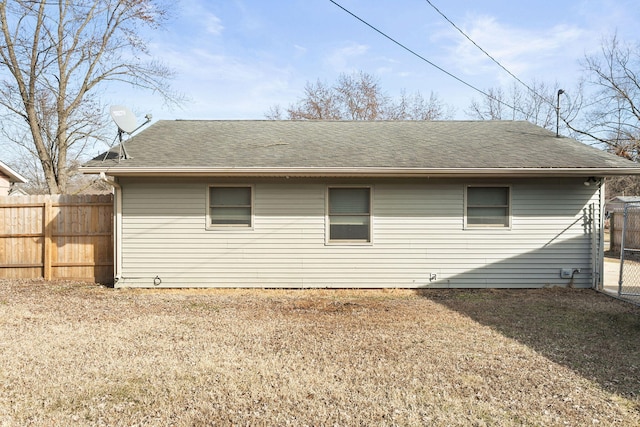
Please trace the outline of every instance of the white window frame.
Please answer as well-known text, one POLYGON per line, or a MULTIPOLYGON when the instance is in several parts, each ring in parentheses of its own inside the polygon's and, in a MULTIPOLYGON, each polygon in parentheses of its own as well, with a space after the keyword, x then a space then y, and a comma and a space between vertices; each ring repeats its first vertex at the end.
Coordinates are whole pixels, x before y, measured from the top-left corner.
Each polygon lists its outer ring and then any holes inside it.
POLYGON ((351 246, 355 245, 360 246, 369 246, 373 245, 374 214, 373 209, 374 201, 373 203, 374 195, 373 186, 369 185, 331 185, 326 187, 325 196, 325 245, 339 245, 343 246, 347 245, 351 246), (331 222, 329 210, 330 192, 331 189, 368 189, 369 193, 369 228, 368 232, 369 238, 367 241, 363 240, 335 239, 331 239, 331 222))
POLYGON ((253 230, 254 226, 254 208, 255 204, 254 200, 255 194, 255 190, 254 185, 248 184, 211 184, 207 186, 206 201, 206 230, 213 230, 236 231, 244 231, 253 230), (250 224, 212 224, 211 219, 211 188, 250 188, 250 224))
MULTIPOLYGON (((464 190, 464 213, 463 211, 464 222, 463 229, 479 230, 511 230, 512 226, 512 186, 508 184, 472 184, 470 185, 465 185, 464 190), (496 224, 468 224, 468 207, 483 207, 479 205, 468 206, 468 194, 469 188, 506 188, 508 191, 508 206, 507 207, 508 225, 496 224)), ((499 206, 493 205, 487 205, 487 207, 506 207, 501 205, 499 206)))

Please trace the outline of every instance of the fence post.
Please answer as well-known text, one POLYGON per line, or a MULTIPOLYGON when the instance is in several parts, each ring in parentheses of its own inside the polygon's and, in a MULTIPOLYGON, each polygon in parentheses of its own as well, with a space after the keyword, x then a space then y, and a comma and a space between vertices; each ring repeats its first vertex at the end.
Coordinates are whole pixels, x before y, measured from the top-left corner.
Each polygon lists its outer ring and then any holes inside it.
POLYGON ((611 212, 609 220, 609 250, 610 252, 614 251, 615 247, 615 228, 616 216, 616 212, 611 212))
POLYGON ((53 217, 53 212, 52 203, 49 198, 43 205, 43 256, 43 279, 49 281, 52 277, 52 239, 53 217))

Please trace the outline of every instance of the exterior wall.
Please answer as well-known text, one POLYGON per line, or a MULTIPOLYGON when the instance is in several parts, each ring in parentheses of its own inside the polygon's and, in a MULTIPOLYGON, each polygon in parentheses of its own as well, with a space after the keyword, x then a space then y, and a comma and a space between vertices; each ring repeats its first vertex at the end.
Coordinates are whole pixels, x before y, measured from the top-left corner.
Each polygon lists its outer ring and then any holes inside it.
POLYGON ((241 180, 121 178, 122 194, 122 275, 116 286, 169 287, 301 287, 376 288, 495 287, 592 286, 592 275, 598 259, 592 248, 600 233, 591 234, 590 209, 599 217, 600 195, 597 186, 584 187, 582 178, 484 180, 458 179, 384 179, 348 181, 331 179, 245 179, 241 180), (325 199, 327 184, 372 185, 372 245, 325 245, 325 199), (205 230, 208 184, 254 184, 254 225, 252 230, 205 230), (464 229, 464 188, 468 184, 511 185, 511 229, 464 229), (572 280, 560 278, 560 268, 581 269, 572 280))
POLYGON ((11 184, 8 177, 1 172, 0 173, 0 196, 7 196, 9 193, 9 189, 10 191, 11 184))

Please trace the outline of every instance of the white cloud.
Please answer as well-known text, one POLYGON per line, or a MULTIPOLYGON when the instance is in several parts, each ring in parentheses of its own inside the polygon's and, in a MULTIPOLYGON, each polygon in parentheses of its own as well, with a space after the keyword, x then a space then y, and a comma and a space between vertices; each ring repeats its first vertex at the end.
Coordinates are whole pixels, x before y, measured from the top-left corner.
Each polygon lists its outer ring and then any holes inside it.
POLYGON ((215 15, 210 13, 202 17, 207 34, 217 35, 221 34, 224 28, 220 19, 215 15))
POLYGON ((362 57, 369 49, 369 46, 355 43, 352 43, 348 45, 335 50, 326 57, 326 61, 335 71, 342 72, 350 72, 358 69, 358 65, 354 63, 354 59, 362 57))
POLYGON ((181 0, 178 9, 180 13, 178 19, 171 24, 178 30, 177 36, 184 35, 179 33, 196 34, 203 33, 216 36, 221 35, 225 27, 219 17, 211 11, 213 5, 197 0, 181 0))
MULTIPOLYGON (((178 113, 182 118, 201 119, 262 118, 271 106, 278 103, 287 104, 303 84, 292 77, 294 72, 286 66, 279 66, 268 60, 259 60, 253 57, 242 57, 210 50, 205 47, 195 47, 188 49, 169 49, 165 47, 161 54, 165 61, 170 58, 172 67, 177 71, 177 77, 172 86, 189 99, 178 113)), ((167 113, 152 111, 157 118, 175 117, 175 112, 167 113)), ((149 99, 145 111, 160 108, 149 99)))
MULTIPOLYGON (((517 76, 523 79, 530 79, 553 68, 557 68, 558 61, 567 61, 574 62, 584 54, 585 48, 590 42, 591 37, 586 31, 574 26, 560 25, 538 30, 510 27, 499 22, 493 17, 482 16, 474 19, 463 27, 466 34, 506 68, 517 76)), ((450 58, 457 69, 461 70, 467 75, 479 75, 489 73, 500 76, 499 80, 512 79, 503 70, 461 34, 454 30, 449 37, 455 42, 450 48, 450 58)))

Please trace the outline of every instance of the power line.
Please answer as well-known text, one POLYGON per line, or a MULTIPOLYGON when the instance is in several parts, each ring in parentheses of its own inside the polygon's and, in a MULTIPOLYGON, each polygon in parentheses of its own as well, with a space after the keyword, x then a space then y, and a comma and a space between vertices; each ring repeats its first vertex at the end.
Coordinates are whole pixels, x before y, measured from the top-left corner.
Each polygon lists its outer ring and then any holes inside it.
MULTIPOLYGON (((385 33, 333 0, 328 0, 333 4, 384 37, 408 52, 442 72, 468 87, 474 90, 488 98, 495 101, 499 104, 501 104, 512 110, 517 111, 526 116, 530 114, 517 107, 509 104, 503 100, 498 98, 476 87, 460 78, 429 60, 395 39, 385 33)), ((549 101, 543 98, 542 99, 549 103, 549 101)), ((537 93, 533 91, 538 97, 537 93)))
POLYGON ((373 30, 408 52, 442 72, 458 81, 459 82, 489 98, 510 108, 526 115, 527 113, 515 107, 508 104, 502 100, 498 99, 482 90, 465 81, 448 71, 432 62, 400 42, 380 30, 333 0, 328 0, 332 3, 347 13, 373 30))
POLYGON ((480 46, 469 36, 453 22, 442 12, 429 0, 425 0, 430 6, 448 22, 459 32, 481 51, 496 64, 536 96, 553 106, 553 103, 538 93, 532 88, 516 76, 485 50, 480 46))

